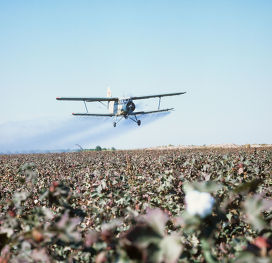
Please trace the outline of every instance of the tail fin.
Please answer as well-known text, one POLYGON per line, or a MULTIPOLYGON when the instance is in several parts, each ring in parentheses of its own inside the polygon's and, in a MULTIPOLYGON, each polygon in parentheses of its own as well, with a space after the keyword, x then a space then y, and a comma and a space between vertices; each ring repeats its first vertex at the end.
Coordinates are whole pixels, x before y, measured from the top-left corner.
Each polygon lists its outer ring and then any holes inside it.
POLYGON ((110 87, 108 87, 107 92, 107 97, 112 97, 112 95, 110 87))
MULTIPOLYGON (((110 113, 113 113, 113 107, 114 103, 115 102, 112 101, 108 102, 108 109, 110 113)), ((108 87, 107 92, 107 97, 112 97, 112 95, 110 87, 108 87)))

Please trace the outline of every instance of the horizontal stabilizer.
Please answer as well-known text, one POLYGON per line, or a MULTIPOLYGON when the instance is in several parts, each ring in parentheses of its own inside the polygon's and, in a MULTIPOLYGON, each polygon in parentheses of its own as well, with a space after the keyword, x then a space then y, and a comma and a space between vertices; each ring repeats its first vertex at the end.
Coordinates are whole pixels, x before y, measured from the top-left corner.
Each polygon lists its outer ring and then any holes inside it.
POLYGON ((77 116, 91 116, 106 117, 112 117, 116 115, 112 114, 98 114, 84 113, 72 113, 72 115, 77 116))
POLYGON ((175 108, 170 108, 166 109, 152 111, 148 111, 134 112, 129 115, 136 115, 149 114, 163 112, 171 111, 175 108))
POLYGON ((110 101, 118 101, 118 98, 116 97, 100 97, 94 98, 96 97, 91 98, 93 97, 88 98, 84 97, 58 97, 55 99, 59 100, 74 101, 78 101, 93 102, 110 101))

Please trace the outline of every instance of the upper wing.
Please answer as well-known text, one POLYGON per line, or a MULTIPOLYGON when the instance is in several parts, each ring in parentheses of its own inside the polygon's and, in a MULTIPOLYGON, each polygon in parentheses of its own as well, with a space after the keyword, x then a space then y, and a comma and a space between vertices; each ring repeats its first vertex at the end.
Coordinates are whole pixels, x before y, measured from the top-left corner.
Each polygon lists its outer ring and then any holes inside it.
POLYGON ((177 93, 170 93, 162 94, 152 95, 144 96, 130 97, 130 99, 135 100, 142 99, 146 99, 158 97, 160 98, 161 97, 170 96, 174 96, 184 94, 187 92, 179 92, 177 93))
POLYGON ((91 98, 81 97, 58 97, 55 99, 60 100, 77 101, 93 102, 98 101, 96 102, 105 101, 118 101, 118 98, 116 97, 99 97, 93 98, 95 97, 91 98))
POLYGON ((169 108, 167 109, 158 110, 152 111, 148 111, 134 112, 128 115, 133 115, 148 114, 162 112, 170 111, 174 109, 175 108, 169 108))
POLYGON ((112 117, 116 115, 112 114, 98 114, 84 113, 72 113, 72 115, 79 116, 91 116, 106 117, 112 117))

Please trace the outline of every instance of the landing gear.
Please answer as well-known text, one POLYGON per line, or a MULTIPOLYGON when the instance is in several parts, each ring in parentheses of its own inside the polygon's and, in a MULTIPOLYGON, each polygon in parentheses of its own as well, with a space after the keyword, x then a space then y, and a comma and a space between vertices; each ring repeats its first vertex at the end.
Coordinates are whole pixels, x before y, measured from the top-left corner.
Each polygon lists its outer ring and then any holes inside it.
POLYGON ((116 127, 119 122, 124 118, 124 116, 120 116, 122 117, 118 119, 119 116, 115 116, 113 122, 113 127, 116 127))
POLYGON ((137 123, 138 126, 142 125, 141 124, 141 120, 138 120, 135 114, 133 117, 135 118, 130 117, 130 115, 124 115, 122 116, 121 117, 119 120, 116 116, 114 119, 113 123, 113 127, 116 127, 118 123, 122 120, 122 118, 127 119, 129 119, 136 123, 137 123))
POLYGON ((138 126, 142 125, 141 124, 141 120, 138 120, 135 114, 133 117, 135 118, 133 118, 128 115, 128 118, 134 122, 137 123, 138 126))

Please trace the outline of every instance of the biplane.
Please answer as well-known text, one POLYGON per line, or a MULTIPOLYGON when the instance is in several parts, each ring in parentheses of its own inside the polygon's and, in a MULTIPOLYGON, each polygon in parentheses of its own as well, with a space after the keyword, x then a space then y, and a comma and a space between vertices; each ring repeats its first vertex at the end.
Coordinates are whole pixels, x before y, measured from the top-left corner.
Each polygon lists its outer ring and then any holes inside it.
POLYGON ((109 117, 114 117, 113 124, 114 128, 122 119, 129 119, 135 122, 139 127, 141 124, 141 120, 136 117, 142 115, 163 112, 171 111, 175 108, 170 108, 160 109, 161 99, 163 97, 170 96, 174 96, 184 94, 187 92, 183 92, 160 94, 155 95, 139 96, 134 96, 126 98, 112 97, 111 91, 109 88, 107 92, 107 97, 57 97, 56 100, 75 101, 83 101, 84 105, 85 105, 86 113, 71 113, 75 116, 86 116, 109 117), (157 110, 149 111, 135 111, 136 107, 134 101, 136 100, 149 99, 152 98, 159 98, 157 110), (98 102, 108 108, 108 113, 104 114, 94 113, 89 113, 87 107, 86 102, 98 102), (105 101, 107 104, 106 106, 105 101))

